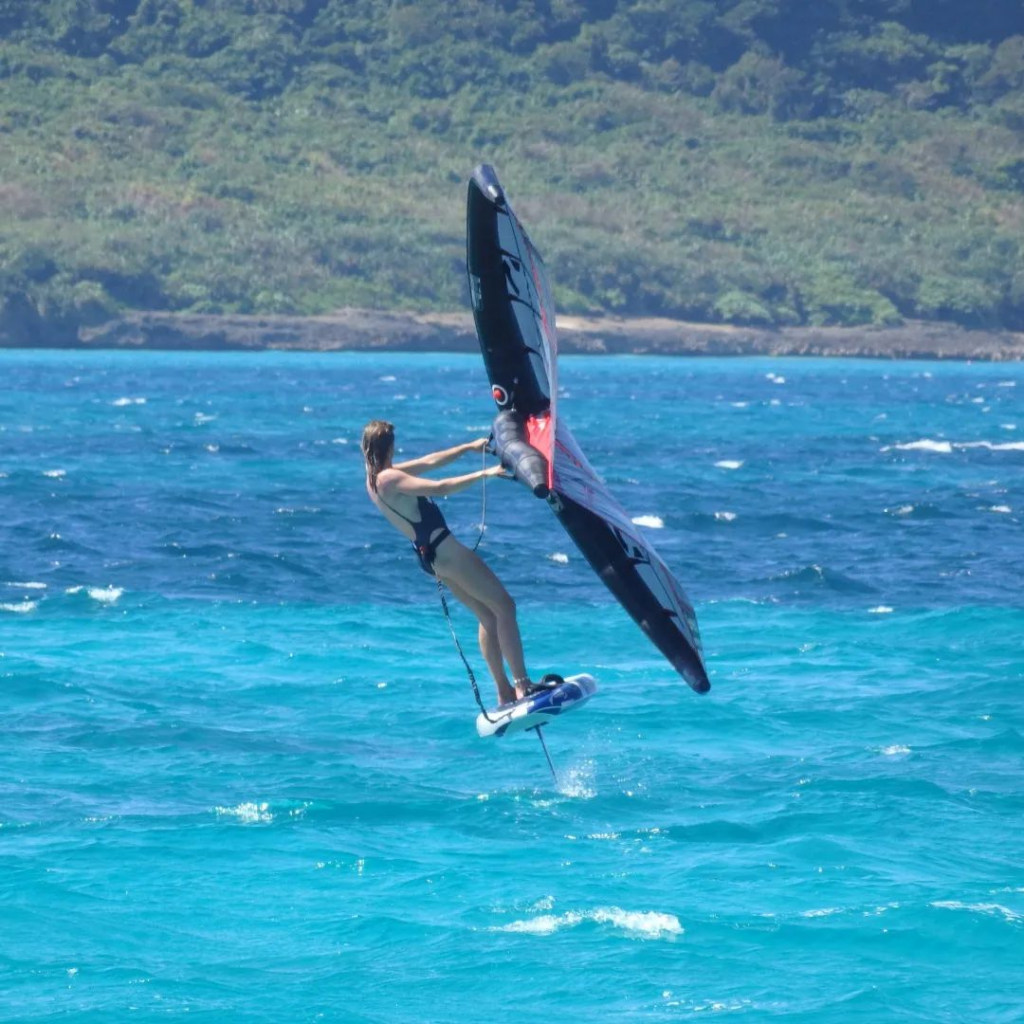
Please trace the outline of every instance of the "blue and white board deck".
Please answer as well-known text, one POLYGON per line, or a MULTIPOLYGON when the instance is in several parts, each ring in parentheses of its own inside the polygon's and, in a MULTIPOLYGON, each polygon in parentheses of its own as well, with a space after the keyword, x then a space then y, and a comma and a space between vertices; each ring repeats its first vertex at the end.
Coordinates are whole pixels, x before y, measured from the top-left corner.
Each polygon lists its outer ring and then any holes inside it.
POLYGON ((562 683, 545 689, 508 705, 503 705, 477 717, 476 726, 479 737, 498 736, 538 728, 566 713, 583 706, 597 691, 596 679, 587 674, 579 674, 565 679, 562 683))

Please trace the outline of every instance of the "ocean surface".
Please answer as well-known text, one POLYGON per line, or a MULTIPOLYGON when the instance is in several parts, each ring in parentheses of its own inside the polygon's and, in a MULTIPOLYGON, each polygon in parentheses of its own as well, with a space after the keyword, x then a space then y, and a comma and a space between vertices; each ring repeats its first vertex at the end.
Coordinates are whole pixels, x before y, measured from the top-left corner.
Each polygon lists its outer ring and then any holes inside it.
MULTIPOLYGON (((695 696, 613 601, 544 504, 510 481, 488 482, 482 553, 517 599, 530 669, 594 673, 601 689, 590 705, 547 728, 557 784, 533 735, 478 740, 475 703, 431 583, 365 496, 358 440, 367 419, 391 418, 406 456, 485 435, 494 409, 478 357, 385 354, 2 353, 0 365, 0 1020, 358 1022, 783 1020, 1020 1022, 1024 1016, 1024 374, 1022 366, 765 359, 563 358, 560 409, 584 450, 684 584, 697 609, 713 691, 695 696)), ((445 501, 450 526, 470 543, 480 533, 480 489, 445 501)), ((482 679, 472 619, 460 608, 454 623, 482 679)))

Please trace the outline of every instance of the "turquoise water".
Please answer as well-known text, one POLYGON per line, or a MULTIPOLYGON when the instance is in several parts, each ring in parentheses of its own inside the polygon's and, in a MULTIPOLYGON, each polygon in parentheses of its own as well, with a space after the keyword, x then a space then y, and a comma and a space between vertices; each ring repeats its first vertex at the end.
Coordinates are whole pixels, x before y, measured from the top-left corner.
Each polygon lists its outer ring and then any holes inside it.
MULTIPOLYGON (((5 733, 0 749, 0 1020, 418 1021, 673 1021, 711 1015, 804 1021, 1021 1021, 1024 960, 1024 599, 1024 371, 1020 367, 861 362, 564 358, 561 409, 585 451, 682 580, 698 609, 713 692, 694 696, 607 595, 543 504, 505 480, 488 485, 484 554, 517 599, 531 669, 593 672, 602 690, 589 706, 547 730, 560 782, 554 785, 533 736, 477 740, 472 696, 430 583, 363 495, 357 434, 371 416, 394 419, 407 454, 486 433, 492 408, 478 358, 442 356, 1 352, 0 366, 0 680, 5 733)), ((478 491, 445 503, 452 529, 472 541, 482 512, 478 491)), ((460 609, 455 624, 469 650, 473 623, 460 609)))

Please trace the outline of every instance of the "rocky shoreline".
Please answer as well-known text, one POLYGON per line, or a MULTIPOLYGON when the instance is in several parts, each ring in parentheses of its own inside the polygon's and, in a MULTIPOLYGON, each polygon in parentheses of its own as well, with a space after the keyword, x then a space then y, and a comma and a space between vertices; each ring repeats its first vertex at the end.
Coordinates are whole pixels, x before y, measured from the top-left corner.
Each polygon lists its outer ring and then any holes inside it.
MULTIPOLYGON (((563 353, 726 356, 805 356, 1012 361, 1024 360, 1024 333, 965 329, 954 324, 912 321, 893 328, 790 327, 775 329, 702 324, 655 318, 579 317, 567 316, 558 319, 559 347, 563 353)), ((132 312, 119 319, 78 329, 75 342, 58 347, 228 351, 239 350, 295 350, 312 351, 373 350, 436 352, 474 352, 478 346, 470 313, 416 314, 349 308, 328 316, 307 317, 179 314, 164 312, 132 312)), ((19 344, 0 333, 0 347, 19 344)))

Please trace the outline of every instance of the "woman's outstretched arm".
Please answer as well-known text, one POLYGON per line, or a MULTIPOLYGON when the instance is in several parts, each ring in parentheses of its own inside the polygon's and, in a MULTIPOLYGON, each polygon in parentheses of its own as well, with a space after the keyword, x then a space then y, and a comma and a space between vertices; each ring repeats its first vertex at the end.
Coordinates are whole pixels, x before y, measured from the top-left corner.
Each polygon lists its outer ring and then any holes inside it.
POLYGON ((426 455, 420 458, 393 464, 394 468, 406 473, 413 474, 425 472, 445 466, 465 454, 475 451, 481 451, 489 441, 486 437, 477 440, 426 455))
POLYGON ((457 493, 468 488, 478 481, 490 476, 503 476, 508 474, 500 464, 487 469, 459 476, 436 480, 432 480, 408 474, 394 466, 382 473, 382 477, 387 474, 386 478, 380 481, 381 490, 392 491, 412 496, 443 497, 457 493))

